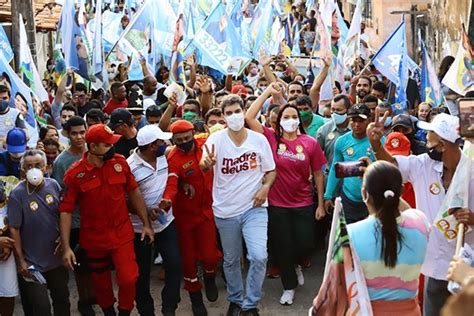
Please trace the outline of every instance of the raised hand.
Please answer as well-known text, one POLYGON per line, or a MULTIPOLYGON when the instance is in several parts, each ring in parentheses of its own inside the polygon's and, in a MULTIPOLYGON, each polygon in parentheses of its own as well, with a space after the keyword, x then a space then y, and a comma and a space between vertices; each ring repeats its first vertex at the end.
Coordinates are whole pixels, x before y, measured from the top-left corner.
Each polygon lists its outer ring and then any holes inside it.
POLYGON ((384 115, 380 121, 379 119, 379 115, 377 111, 376 110, 375 117, 375 121, 369 124, 366 131, 367 131, 367 135, 371 144, 373 149, 377 152, 381 145, 381 138, 383 137, 384 131, 384 125, 389 115, 388 111, 384 113, 384 115))
POLYGON ((270 64, 272 60, 272 58, 270 56, 266 55, 265 51, 262 48, 259 53, 259 63, 264 66, 270 64))
POLYGON ((178 107, 177 106, 177 96, 176 92, 173 92, 171 96, 168 99, 169 105, 173 107, 174 108, 178 107))
POLYGON ((204 144, 204 147, 207 155, 206 156, 203 162, 206 168, 209 169, 214 166, 217 162, 217 160, 215 156, 215 147, 213 143, 210 151, 207 145, 208 144, 204 144))

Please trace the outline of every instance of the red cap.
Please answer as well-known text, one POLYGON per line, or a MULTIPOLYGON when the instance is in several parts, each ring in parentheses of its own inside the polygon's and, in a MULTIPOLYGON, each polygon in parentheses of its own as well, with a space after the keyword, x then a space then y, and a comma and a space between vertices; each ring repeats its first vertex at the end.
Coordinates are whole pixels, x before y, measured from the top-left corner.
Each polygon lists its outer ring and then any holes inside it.
POLYGON ((113 132, 107 125, 103 124, 98 124, 91 126, 87 131, 85 137, 86 141, 88 144, 92 143, 96 143, 115 144, 121 137, 121 135, 115 135, 113 132))
POLYGON ((247 91, 245 86, 243 85, 235 85, 232 87, 231 94, 235 94, 240 95, 242 98, 246 98, 247 94, 247 91))
POLYGON ((170 130, 173 134, 178 133, 186 132, 194 129, 194 128, 193 124, 185 120, 179 120, 171 124, 170 129, 170 130))
POLYGON ((388 152, 393 155, 397 155, 408 156, 410 153, 411 142, 409 140, 403 133, 397 132, 391 132, 387 137, 385 143, 385 147, 388 152))

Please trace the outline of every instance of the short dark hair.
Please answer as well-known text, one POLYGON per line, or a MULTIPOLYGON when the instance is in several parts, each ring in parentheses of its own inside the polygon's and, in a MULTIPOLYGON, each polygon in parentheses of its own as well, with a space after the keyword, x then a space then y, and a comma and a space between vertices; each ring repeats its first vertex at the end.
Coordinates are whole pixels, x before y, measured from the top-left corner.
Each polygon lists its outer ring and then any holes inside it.
POLYGON ((145 117, 147 118, 151 117, 155 117, 162 116, 162 112, 161 108, 157 105, 152 105, 148 107, 145 112, 145 117))
POLYGON ((381 81, 377 81, 373 83, 372 88, 374 90, 382 92, 384 94, 386 94, 388 89, 385 83, 381 81))
POLYGON ((46 147, 47 146, 56 146, 59 150, 60 146, 60 143, 53 139, 46 139, 42 141, 44 146, 46 147))
POLYGON ((110 88, 111 93, 114 94, 123 86, 123 83, 121 82, 116 82, 112 83, 112 84, 110 88))
POLYGON ((350 100, 348 96, 343 94, 338 94, 333 98, 333 102, 340 102, 338 101, 342 100, 344 101, 344 105, 346 109, 349 109, 351 106, 352 105, 350 100))
POLYGON ((223 115, 222 111, 218 108, 214 108, 210 110, 205 114, 205 118, 204 120, 207 125, 209 118, 209 117, 213 115, 216 116, 221 116, 223 115))
POLYGON ((222 91, 218 91, 215 95, 215 98, 219 98, 220 97, 229 95, 229 92, 225 90, 220 90, 222 91))
MULTIPOLYGON (((374 102, 378 104, 379 99, 375 96, 371 94, 366 95, 362 100, 362 103, 374 102)), ((378 91, 380 91, 379 89, 378 91)))
POLYGON ((370 87, 372 87, 372 82, 369 76, 364 75, 360 75, 362 76, 359 76, 357 83, 358 83, 360 79, 364 79, 368 81, 370 87))
POLYGON ((82 83, 76 83, 74 87, 74 89, 73 93, 79 91, 85 92, 87 94, 88 90, 87 92, 87 87, 82 83))
POLYGON ((63 129, 68 132, 70 132, 71 128, 74 126, 82 126, 86 127, 86 123, 84 119, 82 117, 78 116, 74 116, 71 118, 64 124, 63 129))
POLYGON ((298 86, 302 87, 303 91, 304 94, 306 91, 305 87, 301 82, 297 81, 291 81, 288 85, 288 89, 290 85, 300 85, 298 86))
POLYGON ((301 95, 296 98, 296 105, 309 105, 307 106, 312 107, 312 101, 310 97, 306 95, 301 95))
POLYGON ((63 111, 70 111, 74 112, 74 115, 77 115, 77 111, 76 107, 72 106, 74 105, 69 104, 65 104, 61 109, 60 111, 60 115, 61 115, 63 111))
POLYGON ((197 106, 201 111, 201 106, 199 101, 195 99, 191 98, 186 100, 185 101, 183 104, 183 108, 184 106, 184 105, 191 104, 197 106))
POLYGON ((241 109, 244 109, 244 104, 242 99, 239 95, 233 94, 229 94, 223 99, 221 109, 222 112, 225 113, 225 108, 232 105, 237 104, 239 105, 241 109))
POLYGON ((0 85, 0 93, 2 93, 7 92, 9 97, 11 96, 10 91, 8 87, 4 85, 0 85))
POLYGON ((106 119, 105 114, 99 109, 90 109, 86 114, 86 119, 90 119, 96 122, 98 122, 105 123, 106 119))
POLYGON ((254 92, 255 94, 255 91, 253 87, 247 84, 245 84, 244 87, 246 88, 250 88, 253 94, 254 92))

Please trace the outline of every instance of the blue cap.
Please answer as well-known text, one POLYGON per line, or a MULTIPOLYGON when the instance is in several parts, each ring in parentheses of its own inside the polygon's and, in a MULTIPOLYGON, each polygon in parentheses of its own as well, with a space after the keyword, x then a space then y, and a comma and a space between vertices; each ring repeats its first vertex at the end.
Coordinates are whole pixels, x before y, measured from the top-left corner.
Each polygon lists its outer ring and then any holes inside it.
POLYGON ((13 128, 7 133, 6 144, 6 148, 9 153, 24 153, 26 150, 27 143, 26 134, 24 130, 20 128, 13 128))

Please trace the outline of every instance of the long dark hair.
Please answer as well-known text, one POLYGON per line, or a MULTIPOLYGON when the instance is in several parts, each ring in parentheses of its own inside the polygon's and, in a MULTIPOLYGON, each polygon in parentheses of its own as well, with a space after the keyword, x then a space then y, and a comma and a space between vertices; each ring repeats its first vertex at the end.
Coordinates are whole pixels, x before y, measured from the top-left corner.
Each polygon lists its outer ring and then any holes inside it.
POLYGON ((283 130, 280 124, 284 111, 289 108, 294 108, 297 113, 299 121, 299 126, 298 128, 300 132, 300 134, 306 134, 302 122, 297 106, 288 103, 285 106, 281 107, 278 114, 275 128, 276 128, 275 132, 275 136, 277 141, 277 152, 280 144, 280 140, 283 135, 283 130))
POLYGON ((385 266, 392 268, 396 266, 398 253, 398 244, 402 242, 402 236, 398 228, 396 219, 399 215, 399 201, 402 190, 402 177, 400 172, 396 166, 385 161, 376 161, 368 167, 364 175, 363 185, 376 211, 376 217, 380 220, 381 224, 382 241, 381 246, 381 254, 384 260, 385 266))

